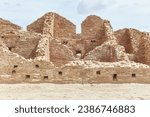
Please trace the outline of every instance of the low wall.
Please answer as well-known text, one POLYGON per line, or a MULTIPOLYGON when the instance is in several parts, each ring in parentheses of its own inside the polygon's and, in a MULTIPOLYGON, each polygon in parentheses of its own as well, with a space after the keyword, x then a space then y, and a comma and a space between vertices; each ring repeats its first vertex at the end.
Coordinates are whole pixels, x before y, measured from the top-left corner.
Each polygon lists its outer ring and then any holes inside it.
POLYGON ((38 62, 32 63, 33 62, 26 64, 28 63, 17 65, 12 65, 5 71, 0 70, 0 83, 22 83, 26 82, 33 83, 45 83, 43 82, 50 83, 79 83, 83 84, 90 83, 150 83, 150 68, 129 68, 125 67, 107 68, 100 68, 102 67, 96 68, 86 68, 79 66, 74 66, 76 67, 70 66, 69 66, 61 68, 57 68, 46 63, 47 62, 42 63, 38 62))

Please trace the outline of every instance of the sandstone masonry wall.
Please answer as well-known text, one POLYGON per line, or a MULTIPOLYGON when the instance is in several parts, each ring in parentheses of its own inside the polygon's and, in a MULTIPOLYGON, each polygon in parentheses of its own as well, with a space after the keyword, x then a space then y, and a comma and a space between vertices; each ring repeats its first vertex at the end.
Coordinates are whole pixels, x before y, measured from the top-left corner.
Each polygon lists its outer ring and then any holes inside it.
POLYGON ((31 24, 27 26, 27 30, 30 31, 38 33, 41 33, 42 35, 44 26, 44 21, 45 19, 43 17, 36 20, 36 21, 31 24))
POLYGON ((31 59, 35 58, 36 55, 35 54, 36 48, 38 44, 41 37, 41 35, 29 32, 21 31, 12 30, 10 31, 5 31, 5 33, 0 33, 1 40, 4 42, 11 52, 17 53, 18 54, 26 58, 26 59, 33 58, 31 59))
POLYGON ((97 16, 93 15, 92 15, 90 16, 89 16, 82 22, 81 27, 81 33, 83 37, 91 37, 100 38, 102 34, 103 36, 104 33, 104 27, 103 22, 104 24, 104 20, 97 16))
POLYGON ((50 34, 51 36, 55 38, 62 37, 73 37, 75 35, 76 31, 76 27, 75 25, 65 18, 55 13, 49 12, 51 13, 48 13, 43 16, 36 21, 31 24, 28 27, 27 25, 27 30, 32 31, 34 31, 38 33, 45 34, 50 34))
POLYGON ((6 31, 9 30, 20 30, 21 28, 21 27, 15 24, 14 24, 7 20, 5 20, 1 18, 0 19, 0 32, 6 31))
POLYGON ((54 37, 56 38, 65 37, 69 38, 74 36, 76 33, 76 26, 71 22, 65 18, 57 14, 55 14, 54 23, 54 37))
POLYGON ((137 62, 145 64, 150 65, 150 50, 149 46, 150 42, 150 38, 149 34, 145 33, 145 35, 143 32, 143 37, 141 38, 138 51, 135 53, 134 60, 137 62))
POLYGON ((55 13, 49 12, 31 24, 27 27, 28 31, 24 31, 20 30, 20 27, 8 21, 0 19, 1 24, 0 25, 0 83, 22 83, 26 82, 33 83, 41 83, 45 82, 52 83, 132 83, 150 83, 150 46, 150 33, 141 32, 135 29, 127 29, 119 30, 114 32, 109 21, 108 20, 104 20, 97 16, 93 15, 89 16, 85 19, 81 25, 82 29, 82 34, 76 34, 76 28, 74 24, 65 18, 55 13))
POLYGON ((49 57, 50 55, 50 60, 57 66, 61 66, 69 62, 70 61, 74 60, 75 59, 73 53, 66 45, 62 45, 61 43, 57 42, 57 40, 51 40, 50 43, 50 48, 49 52, 50 50, 49 55, 50 53, 49 57))

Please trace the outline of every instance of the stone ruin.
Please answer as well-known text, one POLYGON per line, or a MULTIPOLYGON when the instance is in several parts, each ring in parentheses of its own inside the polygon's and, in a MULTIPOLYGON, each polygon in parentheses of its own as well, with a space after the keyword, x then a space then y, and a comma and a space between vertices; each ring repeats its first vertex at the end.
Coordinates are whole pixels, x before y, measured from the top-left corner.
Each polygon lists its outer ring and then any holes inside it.
POLYGON ((128 83, 132 82, 137 83, 150 83, 150 34, 146 32, 142 32, 138 30, 129 28, 113 31, 110 21, 106 20, 94 15, 89 16, 82 22, 81 27, 81 33, 76 35, 76 26, 71 22, 65 18, 53 12, 49 12, 31 24, 27 26, 27 31, 22 30, 21 27, 6 20, 0 18, 0 83, 22 83, 26 82, 33 83, 40 83, 44 82, 53 83, 128 83))

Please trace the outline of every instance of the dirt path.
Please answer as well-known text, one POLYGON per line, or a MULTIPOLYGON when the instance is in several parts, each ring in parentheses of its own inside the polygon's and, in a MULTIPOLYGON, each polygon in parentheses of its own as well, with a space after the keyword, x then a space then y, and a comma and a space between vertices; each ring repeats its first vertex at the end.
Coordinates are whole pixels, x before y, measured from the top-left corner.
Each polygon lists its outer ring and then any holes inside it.
POLYGON ((82 84, 0 84, 0 99, 32 99, 30 100, 37 99, 90 99, 88 100, 95 99, 142 99, 150 99, 150 84, 96 84, 92 85, 88 84, 80 85, 82 84))

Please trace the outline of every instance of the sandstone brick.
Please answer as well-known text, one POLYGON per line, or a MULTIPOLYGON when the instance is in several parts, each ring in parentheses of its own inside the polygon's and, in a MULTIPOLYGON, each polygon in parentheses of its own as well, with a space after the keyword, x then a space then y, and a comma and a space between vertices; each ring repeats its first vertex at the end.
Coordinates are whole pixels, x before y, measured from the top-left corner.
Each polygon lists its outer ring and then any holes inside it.
POLYGON ((5 45, 6 43, 6 45, 10 51, 18 54, 22 56, 27 59, 32 58, 32 59, 35 58, 36 54, 35 55, 36 48, 38 44, 41 37, 41 35, 35 33, 22 31, 12 30, 14 31, 6 31, 2 33, 0 33, 1 38, 2 36, 1 40, 2 40, 5 45))
POLYGON ((65 45, 60 44, 62 43, 57 42, 57 40, 52 40, 50 43, 50 53, 49 51, 50 57, 50 61, 51 61, 57 66, 61 66, 69 62, 70 61, 74 60, 74 56, 72 51, 65 45))
POLYGON ((14 24, 11 22, 7 20, 5 20, 1 18, 0 19, 0 32, 6 31, 9 30, 20 30, 21 28, 21 27, 15 24, 14 24))
POLYGON ((148 33, 139 31, 135 29, 125 29, 119 30, 114 32, 111 25, 109 21, 94 15, 89 16, 82 22, 81 27, 81 34, 76 34, 76 26, 71 22, 65 18, 53 12, 49 12, 28 26, 27 27, 27 31, 20 30, 20 27, 6 20, 0 19, 0 83, 20 83, 24 82, 35 83, 41 83, 45 82, 52 83, 126 83, 133 82, 150 83, 150 54, 149 56, 150 50, 150 34, 148 33))
POLYGON ((57 38, 62 37, 73 37, 75 35, 76 31, 76 26, 71 22, 65 18, 55 13, 49 12, 51 13, 48 13, 43 16, 36 21, 31 24, 28 27, 27 25, 27 30, 32 31, 43 34, 47 34, 48 36, 48 34, 53 37, 57 38))

